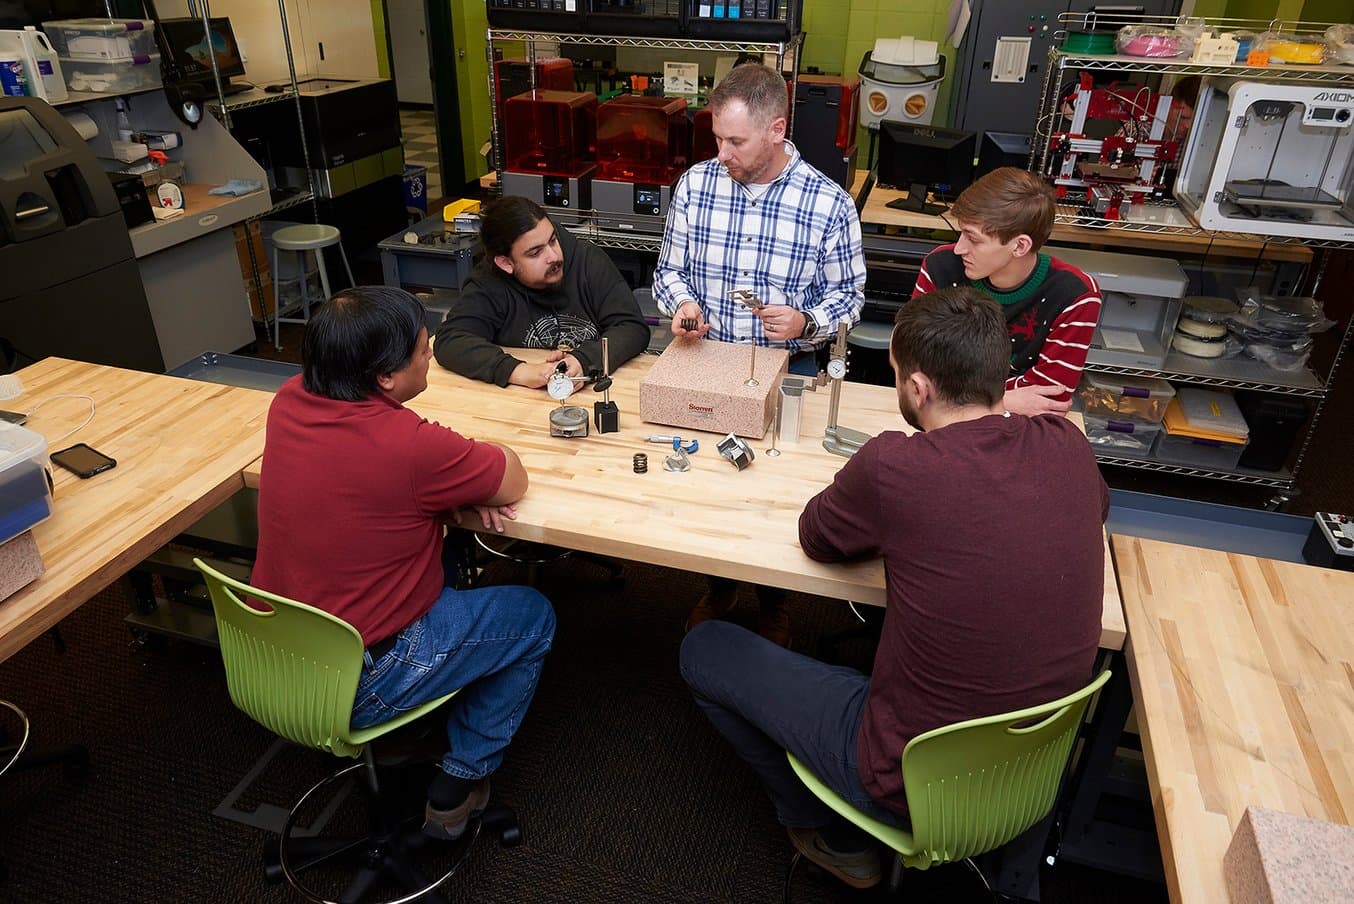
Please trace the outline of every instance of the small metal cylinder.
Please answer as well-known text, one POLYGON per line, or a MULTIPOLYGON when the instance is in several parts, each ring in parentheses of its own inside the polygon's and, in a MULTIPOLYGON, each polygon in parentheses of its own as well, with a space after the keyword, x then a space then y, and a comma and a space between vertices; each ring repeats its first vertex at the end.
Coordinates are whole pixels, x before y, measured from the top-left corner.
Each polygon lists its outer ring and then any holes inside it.
POLYGON ((804 383, 802 379, 787 377, 782 379, 779 389, 778 407, 779 411, 779 422, 778 445, 796 444, 800 437, 804 383))

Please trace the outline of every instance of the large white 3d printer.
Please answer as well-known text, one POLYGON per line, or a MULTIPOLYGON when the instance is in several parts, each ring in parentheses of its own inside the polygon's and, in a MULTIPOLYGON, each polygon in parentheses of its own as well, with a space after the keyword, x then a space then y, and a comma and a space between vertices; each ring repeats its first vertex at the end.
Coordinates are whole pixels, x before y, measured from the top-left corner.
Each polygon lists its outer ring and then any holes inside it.
POLYGON ((1176 200, 1201 228, 1319 240, 1354 241, 1354 100, 1354 91, 1318 85, 1279 85, 1236 80, 1204 80, 1192 129, 1175 190, 1176 200))

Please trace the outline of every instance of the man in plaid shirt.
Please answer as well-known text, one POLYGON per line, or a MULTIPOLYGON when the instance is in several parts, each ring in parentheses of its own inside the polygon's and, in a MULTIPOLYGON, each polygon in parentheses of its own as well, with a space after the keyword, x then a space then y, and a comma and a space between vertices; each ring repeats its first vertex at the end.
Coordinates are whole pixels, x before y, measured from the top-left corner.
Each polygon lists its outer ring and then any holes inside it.
MULTIPOLYGON (((786 139, 788 98, 785 80, 775 69, 754 62, 735 67, 708 97, 719 154, 690 168, 678 183, 670 204, 663 243, 654 278, 653 295, 677 338, 748 342, 790 350, 792 372, 816 374, 815 348, 833 340, 839 324, 854 325, 861 316, 865 270, 858 216, 848 193, 801 158, 786 139), (750 290, 765 305, 754 311, 729 297, 736 290, 750 290), (683 320, 694 321, 695 329, 684 328, 683 320)), ((789 646, 790 628, 782 591, 759 586, 758 633, 782 646, 789 646)), ((727 614, 736 603, 738 585, 735 581, 710 577, 710 589, 691 612, 686 628, 727 614)))
POLYGON ((672 318, 673 335, 786 348, 792 353, 792 371, 816 374, 812 351, 834 338, 839 323, 856 324, 863 306, 864 265, 859 221, 852 199, 841 187, 803 160, 786 139, 788 98, 785 81, 772 67, 751 63, 735 67, 711 93, 709 102, 719 154, 694 166, 679 181, 670 204, 662 248, 654 276, 653 295, 663 313, 672 318), (766 305, 755 312, 730 298, 731 291, 749 289, 766 305), (683 319, 695 319, 698 328, 689 331, 682 326, 683 319))

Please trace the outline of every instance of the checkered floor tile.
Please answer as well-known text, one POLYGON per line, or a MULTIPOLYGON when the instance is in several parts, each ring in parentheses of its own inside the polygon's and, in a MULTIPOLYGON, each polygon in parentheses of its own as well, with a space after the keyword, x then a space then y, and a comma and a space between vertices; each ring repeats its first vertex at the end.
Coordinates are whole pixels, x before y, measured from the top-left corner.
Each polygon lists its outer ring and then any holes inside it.
POLYGON ((428 171, 426 180, 427 196, 431 202, 443 197, 435 118, 433 111, 400 109, 401 126, 404 139, 404 157, 406 164, 426 167, 428 171))

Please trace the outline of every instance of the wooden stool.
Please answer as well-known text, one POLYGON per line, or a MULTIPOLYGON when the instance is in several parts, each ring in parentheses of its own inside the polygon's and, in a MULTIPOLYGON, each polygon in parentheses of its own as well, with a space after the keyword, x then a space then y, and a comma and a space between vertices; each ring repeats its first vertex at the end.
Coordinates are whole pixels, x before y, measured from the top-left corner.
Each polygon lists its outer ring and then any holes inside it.
POLYGON ((310 301, 308 291, 305 261, 305 252, 314 252, 323 293, 321 303, 331 297, 331 292, 324 258, 323 249, 334 245, 338 247, 350 285, 356 285, 342 245, 340 229, 332 226, 319 224, 302 224, 283 228, 272 236, 273 250, 272 264, 275 306, 275 323, 274 327, 275 347, 281 349, 279 326, 281 322, 308 323, 310 301), (281 251, 295 252, 298 256, 298 280, 301 297, 302 317, 281 317, 282 306, 279 282, 279 255, 281 251))

